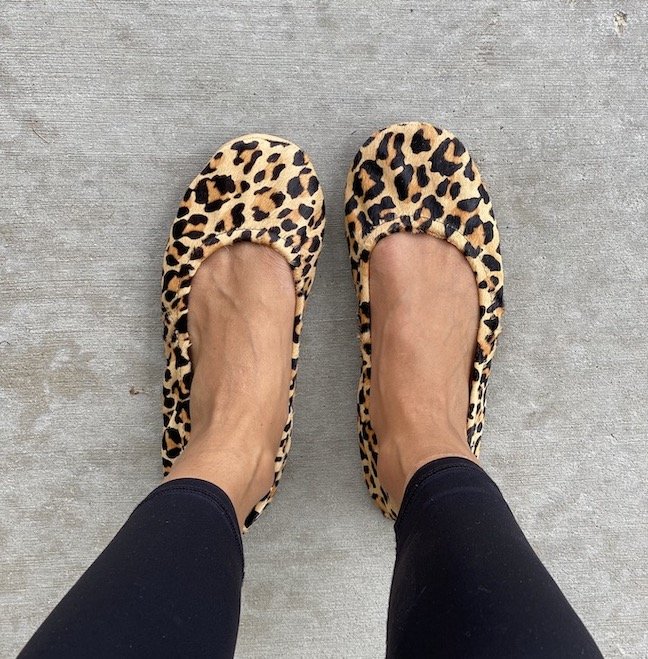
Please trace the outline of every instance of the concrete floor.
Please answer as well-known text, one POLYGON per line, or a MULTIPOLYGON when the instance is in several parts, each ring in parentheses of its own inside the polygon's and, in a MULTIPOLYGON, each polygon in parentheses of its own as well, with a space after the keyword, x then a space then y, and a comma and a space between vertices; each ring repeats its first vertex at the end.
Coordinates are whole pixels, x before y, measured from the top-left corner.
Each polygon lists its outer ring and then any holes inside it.
POLYGON ((158 481, 162 352, 158 302, 160 261, 168 226, 187 183, 222 142, 243 132, 262 131, 286 136, 310 151, 327 192, 328 232, 303 339, 294 449, 277 501, 245 540, 247 567, 238 657, 380 657, 384 651, 385 614, 393 555, 392 528, 371 505, 361 481, 355 434, 354 391, 359 362, 355 339, 355 305, 343 237, 342 181, 356 148, 372 130, 398 120, 423 119, 449 127, 470 147, 490 186, 504 242, 508 314, 490 391, 483 463, 499 483, 532 543, 608 657, 648 657, 648 608, 646 491, 648 270, 648 8, 643 0, 492 0, 417 2, 270 1, 133 2, 4 0, 0 9, 0 203, 1 213, 0 387, 3 478, 0 529, 0 657, 14 656, 49 610, 110 539, 134 506, 158 481))

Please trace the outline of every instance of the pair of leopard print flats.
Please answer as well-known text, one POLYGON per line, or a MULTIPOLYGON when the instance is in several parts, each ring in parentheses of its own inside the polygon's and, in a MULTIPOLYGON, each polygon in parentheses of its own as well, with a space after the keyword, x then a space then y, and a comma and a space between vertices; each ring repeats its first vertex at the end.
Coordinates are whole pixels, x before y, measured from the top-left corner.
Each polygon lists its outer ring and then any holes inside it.
MULTIPOLYGON (((358 428, 363 469, 370 494, 385 515, 394 519, 397 513, 377 477, 379 442, 372 428, 369 410, 371 379, 371 341, 369 263, 372 250, 381 238, 397 232, 429 234, 448 241, 463 253, 475 274, 479 294, 480 316, 467 419, 467 442, 474 453, 478 454, 484 419, 486 388, 503 312, 503 277, 498 233, 489 197, 476 166, 463 145, 450 132, 422 123, 395 124, 372 135, 358 151, 348 175, 346 190, 346 231, 354 282, 358 298, 362 365, 358 394, 358 428)), ((162 301, 166 366, 163 393, 164 428, 162 458, 166 474, 190 438, 190 397, 192 373, 187 317, 192 278, 203 261, 221 247, 245 240, 268 246, 280 252, 292 267, 296 293, 292 355, 292 374, 287 417, 276 458, 274 483, 267 494, 257 503, 244 522, 247 529, 274 497, 291 443, 294 394, 304 307, 313 282, 325 226, 324 194, 309 156, 288 140, 254 133, 225 143, 188 187, 171 229, 163 262, 162 301)))

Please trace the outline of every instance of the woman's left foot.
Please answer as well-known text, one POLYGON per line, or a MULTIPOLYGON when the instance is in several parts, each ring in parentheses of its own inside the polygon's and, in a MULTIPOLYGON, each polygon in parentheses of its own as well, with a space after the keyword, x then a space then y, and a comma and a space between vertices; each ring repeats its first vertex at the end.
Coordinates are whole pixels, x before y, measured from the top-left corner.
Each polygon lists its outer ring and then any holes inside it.
POLYGON ((252 507, 269 490, 273 483, 275 458, 288 411, 295 291, 293 277, 287 261, 271 248, 247 243, 238 244, 218 250, 202 264, 193 279, 189 302, 188 325, 192 339, 191 356, 194 368, 191 392, 192 433, 190 442, 171 468, 166 480, 191 477, 207 480, 221 487, 231 499, 241 526, 252 507))
POLYGON ((301 332, 306 301, 315 275, 325 224, 323 191, 309 158, 296 144, 272 135, 248 134, 224 143, 186 190, 170 232, 163 260, 162 299, 166 364, 163 387, 163 431, 162 462, 167 478, 195 477, 206 479, 223 488, 232 500, 242 527, 247 529, 271 501, 277 488, 291 443, 294 398, 301 332))

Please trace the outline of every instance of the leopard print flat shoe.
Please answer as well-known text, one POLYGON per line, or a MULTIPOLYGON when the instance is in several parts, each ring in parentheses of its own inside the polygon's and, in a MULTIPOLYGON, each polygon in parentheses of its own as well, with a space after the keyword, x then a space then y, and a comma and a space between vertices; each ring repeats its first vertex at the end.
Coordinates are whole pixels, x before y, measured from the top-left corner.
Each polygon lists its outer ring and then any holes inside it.
POLYGON ((397 512, 378 479, 377 462, 380 445, 372 426, 369 411, 371 383, 371 340, 369 266, 371 252, 380 239, 397 232, 428 234, 449 242, 464 254, 475 274, 480 306, 480 316, 467 419, 467 438, 470 449, 478 456, 484 421, 487 384, 503 314, 503 275, 499 236, 489 197, 477 168, 463 144, 449 132, 424 123, 413 122, 393 125, 372 135, 357 153, 348 175, 345 194, 346 232, 355 286, 359 302, 359 316, 362 363, 358 395, 358 425, 361 456, 366 484, 372 497, 385 516, 395 519, 397 512))
POLYGON ((163 412, 164 424, 162 458, 165 476, 190 439, 190 400, 192 373, 187 317, 192 278, 203 261, 220 248, 243 240, 271 247, 284 256, 293 271, 296 292, 289 408, 275 463, 275 477, 271 489, 255 506, 245 521, 246 530, 274 497, 290 446, 293 417, 293 403, 304 308, 315 275, 316 265, 321 248, 325 219, 323 192, 316 173, 306 154, 297 146, 281 138, 258 134, 251 134, 233 140, 222 146, 188 188, 172 225, 163 261, 162 304, 166 366, 163 389, 163 412))

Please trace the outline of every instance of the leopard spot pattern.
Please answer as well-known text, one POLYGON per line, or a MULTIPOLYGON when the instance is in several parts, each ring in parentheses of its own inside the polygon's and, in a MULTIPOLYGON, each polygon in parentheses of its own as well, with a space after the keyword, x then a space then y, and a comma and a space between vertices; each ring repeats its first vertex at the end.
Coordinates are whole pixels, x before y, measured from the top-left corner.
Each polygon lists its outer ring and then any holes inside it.
POLYGON ((359 321, 362 362, 357 401, 360 451, 365 481, 372 499, 387 517, 396 519, 397 511, 377 477, 379 443, 370 420, 371 368, 371 311, 369 289, 369 262, 371 251, 380 239, 397 232, 424 233, 448 241, 464 254, 475 274, 480 306, 480 314, 467 417, 467 439, 470 449, 478 456, 483 431, 487 385, 504 311, 503 285, 504 281, 499 236, 490 198, 474 161, 462 143, 450 132, 425 123, 412 122, 393 125, 373 134, 358 151, 348 174, 345 195, 346 232, 354 283, 359 303, 359 321))
POLYGON ((252 134, 235 139, 222 146, 188 187, 171 228, 164 255, 162 279, 162 308, 166 364, 163 387, 163 422, 162 461, 165 476, 186 445, 191 433, 190 402, 192 367, 190 352, 191 342, 187 325, 188 304, 192 279, 201 263, 221 247, 243 241, 265 245, 280 252, 292 267, 296 293, 289 407, 275 463, 275 478, 270 491, 258 502, 245 521, 246 530, 272 499, 282 474, 291 441, 294 395, 304 308, 315 274, 323 237, 325 218, 323 191, 316 173, 308 157, 300 148, 284 139, 268 135, 252 134))

